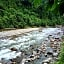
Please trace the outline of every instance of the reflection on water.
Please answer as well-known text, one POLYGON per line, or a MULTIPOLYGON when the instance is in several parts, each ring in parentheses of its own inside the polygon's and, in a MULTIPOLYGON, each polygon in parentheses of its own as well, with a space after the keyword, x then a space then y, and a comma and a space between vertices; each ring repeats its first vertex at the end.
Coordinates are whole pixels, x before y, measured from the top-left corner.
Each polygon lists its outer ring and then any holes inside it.
MULTIPOLYGON (((53 37, 61 37, 63 34, 60 28, 44 28, 41 32, 37 31, 33 31, 28 33, 25 33, 25 35, 20 35, 20 36, 13 39, 12 40, 8 39, 0 39, 0 59, 5 58, 7 60, 13 58, 14 58, 19 55, 21 54, 20 50, 27 50, 27 53, 29 51, 29 47, 30 45, 34 45, 35 48, 39 46, 40 46, 40 44, 44 42, 46 40, 48 40, 48 35, 53 35, 53 37), (19 51, 18 52, 14 51, 13 52, 9 49, 12 47, 14 47, 18 49, 19 51), (60 33, 58 36, 57 33, 60 32, 60 33)), ((35 61, 31 62, 33 64, 41 64, 41 61, 46 58, 44 56, 42 53, 41 56, 40 60, 36 59, 35 61), (40 63, 38 63, 38 62, 39 62, 40 63)), ((47 43, 47 46, 49 46, 49 40, 47 43)), ((48 50, 50 50, 49 48, 48 50)), ((29 64, 30 64, 31 63, 29 63, 29 64)))

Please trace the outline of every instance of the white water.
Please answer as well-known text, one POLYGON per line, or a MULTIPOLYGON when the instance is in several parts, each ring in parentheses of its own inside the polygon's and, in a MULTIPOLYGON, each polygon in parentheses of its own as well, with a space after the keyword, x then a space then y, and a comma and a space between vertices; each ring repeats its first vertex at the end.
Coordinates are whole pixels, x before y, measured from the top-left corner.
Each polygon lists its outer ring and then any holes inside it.
POLYGON ((47 39, 48 35, 52 35, 56 37, 57 35, 57 37, 61 37, 63 34, 60 28, 45 28, 41 31, 43 32, 35 31, 33 31, 29 33, 25 33, 25 35, 22 35, 12 40, 8 39, 1 39, 0 42, 0 60, 3 58, 7 60, 12 58, 16 58, 16 56, 20 56, 21 54, 21 52, 19 51, 20 52, 13 51, 13 52, 9 49, 12 47, 14 47, 20 50, 28 48, 29 48, 30 45, 39 44, 43 42, 43 41, 47 39), (58 36, 57 33, 60 32, 60 33, 58 36))

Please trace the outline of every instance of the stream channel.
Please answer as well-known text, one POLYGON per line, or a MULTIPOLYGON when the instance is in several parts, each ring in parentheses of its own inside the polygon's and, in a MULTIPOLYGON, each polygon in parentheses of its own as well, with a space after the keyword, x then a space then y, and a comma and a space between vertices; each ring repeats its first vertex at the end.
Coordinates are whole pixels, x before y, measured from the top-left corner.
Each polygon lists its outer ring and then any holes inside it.
MULTIPOLYGON (((42 47, 40 46, 44 44, 45 41, 47 47, 46 51, 52 51, 50 50, 54 51, 53 50, 50 46, 50 40, 51 39, 56 38, 62 39, 61 38, 63 35, 63 31, 62 33, 61 28, 44 28, 42 29, 40 31, 38 30, 35 31, 35 30, 28 33, 27 33, 20 35, 19 36, 12 39, 11 38, 5 39, 0 39, 0 62, 1 60, 2 64, 6 64, 6 62, 8 62, 7 64, 11 64, 7 61, 9 61, 9 59, 11 59, 16 58, 21 56, 22 52, 20 51, 25 51, 27 55, 25 56, 24 54, 23 58, 29 57, 32 53, 34 49, 35 51, 36 49, 42 47), (12 48, 15 48, 19 51, 13 51, 9 50, 12 48), (33 46, 33 49, 31 49, 31 46, 33 46), (50 37, 50 38, 49 40, 49 35, 50 37)), ((34 61, 32 61, 24 64, 42 64, 42 61, 48 58, 49 57, 45 57, 43 53, 41 54, 39 59, 35 59, 34 61)), ((16 64, 23 64, 21 60, 19 63, 16 64)))

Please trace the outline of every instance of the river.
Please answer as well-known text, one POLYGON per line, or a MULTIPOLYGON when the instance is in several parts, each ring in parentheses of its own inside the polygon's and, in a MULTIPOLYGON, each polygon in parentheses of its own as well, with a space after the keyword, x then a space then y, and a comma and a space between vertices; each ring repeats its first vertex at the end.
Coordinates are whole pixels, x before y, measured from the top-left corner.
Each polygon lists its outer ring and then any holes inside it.
MULTIPOLYGON (((27 51, 27 53, 31 53, 30 46, 31 45, 33 45, 35 49, 38 47, 40 47, 42 43, 43 44, 47 39, 47 46, 49 47, 48 42, 49 44, 48 36, 51 35, 53 36, 51 37, 56 37, 61 38, 63 35, 63 31, 62 33, 61 28, 44 28, 42 29, 40 30, 42 31, 37 30, 31 31, 31 32, 20 35, 19 36, 12 39, 10 38, 4 39, 0 39, 0 61, 3 57, 5 61, 6 60, 7 60, 15 58, 18 56, 20 57, 21 53, 20 51, 23 50, 27 51), (13 47, 17 49, 19 50, 17 51, 11 51, 10 48, 14 48, 13 47), (59 33, 59 34, 58 35, 58 33, 59 33)), ((41 64, 41 61, 46 57, 43 56, 42 55, 40 60, 36 60, 33 62, 31 63, 34 64, 41 64)), ((29 62, 28 64, 30 64, 29 62)), ((50 50, 51 49, 49 49, 49 50, 50 50)))

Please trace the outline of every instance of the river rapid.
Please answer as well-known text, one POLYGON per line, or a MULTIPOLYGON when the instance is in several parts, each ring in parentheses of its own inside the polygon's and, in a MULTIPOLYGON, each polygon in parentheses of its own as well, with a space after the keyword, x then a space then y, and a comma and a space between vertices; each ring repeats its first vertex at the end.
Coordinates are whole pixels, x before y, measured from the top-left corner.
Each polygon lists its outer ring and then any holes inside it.
MULTIPOLYGON (((52 48, 50 48, 50 41, 48 37, 50 36, 48 35, 53 35, 49 37, 52 39, 52 38, 56 38, 56 37, 61 39, 61 38, 63 35, 63 31, 61 31, 61 28, 44 28, 40 30, 38 30, 34 31, 36 30, 23 34, 24 35, 19 35, 19 36, 12 39, 11 38, 5 39, 0 39, 0 62, 3 58, 5 62, 8 62, 10 58, 11 59, 16 58, 21 56, 22 52, 20 51, 26 51, 26 52, 28 55, 29 57, 30 53, 31 55, 33 51, 30 49, 30 46, 33 46, 34 50, 35 49, 39 48, 42 44, 44 44, 45 41, 48 48, 47 47, 47 51, 52 50, 52 48), (12 48, 16 48, 17 50, 18 51, 13 51, 9 50, 12 48)), ((26 64, 42 64, 42 61, 48 57, 44 57, 43 53, 40 57, 42 57, 40 59, 33 61, 30 63, 30 62, 26 64)), ((10 64, 9 62, 8 64, 10 64)), ((22 63, 21 62, 21 64, 22 64, 22 63)))

